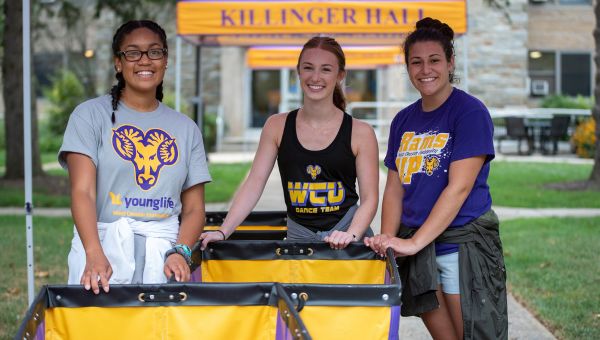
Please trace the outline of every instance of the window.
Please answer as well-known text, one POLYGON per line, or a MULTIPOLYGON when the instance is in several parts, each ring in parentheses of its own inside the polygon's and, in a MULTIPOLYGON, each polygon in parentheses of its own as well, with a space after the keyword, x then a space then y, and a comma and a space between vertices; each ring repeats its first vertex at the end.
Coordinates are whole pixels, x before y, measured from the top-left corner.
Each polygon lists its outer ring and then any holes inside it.
POLYGON ((348 70, 345 83, 345 94, 348 102, 363 101, 376 101, 376 70, 348 70))
MULTIPOLYGON (((345 88, 344 90, 347 103, 354 102, 373 102, 377 100, 377 75, 376 70, 363 70, 353 69, 347 71, 345 82, 345 88)), ((377 111, 372 108, 355 108, 352 112, 352 114, 355 118, 364 119, 377 119, 377 111)))
POLYGON ((531 93, 532 96, 544 96, 550 94, 554 94, 556 86, 555 81, 556 76, 555 71, 556 66, 555 59, 555 52, 549 52, 531 51, 529 54, 529 75, 532 84, 531 93), (545 87, 548 91, 540 91, 541 87, 545 87), (542 84, 547 84, 544 86, 540 85, 542 84))
POLYGON ((531 96, 542 96, 554 94, 562 94, 572 96, 580 95, 589 96, 592 94, 592 74, 591 53, 582 53, 555 51, 530 51, 528 60, 529 62, 528 70, 531 83, 531 87, 530 92, 531 96))
POLYGON ((251 127, 257 127, 261 129, 269 116, 279 112, 279 105, 281 100, 280 85, 280 70, 254 70, 252 73, 252 108, 251 127))
POLYGON ((573 53, 563 53, 561 56, 561 93, 567 95, 573 96, 580 95, 588 96, 591 95, 591 61, 590 54, 584 53, 577 54, 573 53))

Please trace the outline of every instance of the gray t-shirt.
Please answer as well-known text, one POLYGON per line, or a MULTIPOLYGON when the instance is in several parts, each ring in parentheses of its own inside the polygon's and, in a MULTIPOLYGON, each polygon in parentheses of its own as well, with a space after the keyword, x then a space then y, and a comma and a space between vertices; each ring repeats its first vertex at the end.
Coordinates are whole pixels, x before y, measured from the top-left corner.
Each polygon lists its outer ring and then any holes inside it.
POLYGON ((199 128, 190 118, 160 103, 157 109, 151 112, 138 112, 129 108, 121 101, 115 114, 116 120, 114 126, 111 121, 112 106, 110 95, 105 95, 85 102, 76 107, 70 117, 58 157, 61 165, 66 168, 65 156, 69 151, 89 156, 96 167, 97 217, 99 222, 113 222, 122 217, 130 217, 140 221, 161 220, 181 213, 181 193, 192 186, 211 181, 207 166, 203 142, 199 128))

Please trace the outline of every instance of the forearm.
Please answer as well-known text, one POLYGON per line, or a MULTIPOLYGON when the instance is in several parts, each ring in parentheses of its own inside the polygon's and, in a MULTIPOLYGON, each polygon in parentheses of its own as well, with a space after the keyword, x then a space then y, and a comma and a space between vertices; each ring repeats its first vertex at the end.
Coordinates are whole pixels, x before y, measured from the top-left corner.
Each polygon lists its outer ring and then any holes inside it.
POLYGON ((393 237, 397 234, 400 226, 403 206, 404 189, 399 181, 398 172, 390 169, 387 175, 386 185, 382 201, 381 233, 382 234, 393 237))
POLYGON ((203 230, 205 222, 205 205, 204 184, 197 184, 182 192, 181 197, 182 206, 180 227, 177 240, 177 244, 184 244, 191 247, 199 238, 203 230))
POLYGON ((101 245, 98 232, 96 206, 95 198, 92 193, 90 193, 73 190, 71 194, 71 198, 72 202, 71 207, 72 216, 78 233, 87 254, 88 253, 101 250, 101 245))
POLYGON ((421 249, 430 243, 444 231, 456 217, 461 208, 471 191, 475 182, 476 178, 482 167, 486 157, 482 155, 456 161, 451 163, 449 171, 449 179, 448 184, 437 200, 429 215, 423 224, 411 239, 418 249, 421 249))
POLYGON ((454 187, 447 186, 442 192, 435 204, 428 217, 412 238, 412 241, 421 249, 433 241, 447 228, 457 215, 460 209, 468 195, 470 190, 466 188, 454 187))
POLYGON ((348 233, 355 235, 359 238, 363 235, 369 227, 375 215, 377 208, 377 199, 372 199, 362 200, 362 198, 360 204, 354 215, 350 226, 348 229, 348 233))
POLYGON ((181 215, 181 221, 177 240, 177 244, 185 244, 191 248, 198 239, 200 235, 203 231, 205 218, 205 214, 204 204, 181 215))
POLYGON ((402 209, 402 200, 398 201, 389 197, 384 196, 382 203, 381 228, 381 234, 393 237, 396 235, 399 229, 401 221, 402 209))

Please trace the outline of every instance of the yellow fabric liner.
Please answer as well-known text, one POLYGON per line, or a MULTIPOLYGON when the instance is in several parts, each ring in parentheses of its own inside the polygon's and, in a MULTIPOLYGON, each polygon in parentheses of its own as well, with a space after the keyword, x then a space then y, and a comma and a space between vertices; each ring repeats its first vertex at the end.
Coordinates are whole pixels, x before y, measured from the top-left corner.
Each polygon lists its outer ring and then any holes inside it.
POLYGON ((201 264, 203 282, 270 282, 293 283, 334 284, 384 284, 385 276, 385 262, 380 260, 205 260, 201 264))
POLYGON ((316 340, 322 339, 333 340, 337 339, 344 340, 388 339, 391 315, 390 307, 360 307, 356 306, 352 307, 312 306, 306 306, 299 314, 312 338, 316 340))
POLYGON ((148 305, 148 307, 91 307, 69 308, 51 308, 46 311, 46 340, 65 339, 107 340, 126 339, 160 340, 169 339, 177 340, 188 339, 275 339, 277 315, 277 308, 269 306, 183 306, 165 307, 148 305))

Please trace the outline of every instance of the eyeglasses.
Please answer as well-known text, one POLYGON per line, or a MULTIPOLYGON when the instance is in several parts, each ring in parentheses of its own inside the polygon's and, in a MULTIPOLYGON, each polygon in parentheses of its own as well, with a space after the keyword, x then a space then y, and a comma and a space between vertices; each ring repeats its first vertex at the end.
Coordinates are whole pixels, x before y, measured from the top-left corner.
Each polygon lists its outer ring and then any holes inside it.
POLYGON ((146 51, 137 50, 119 51, 118 54, 124 57, 127 61, 134 62, 140 60, 145 53, 149 59, 154 60, 158 60, 163 58, 167 53, 167 48, 156 48, 154 49, 150 49, 146 51))

